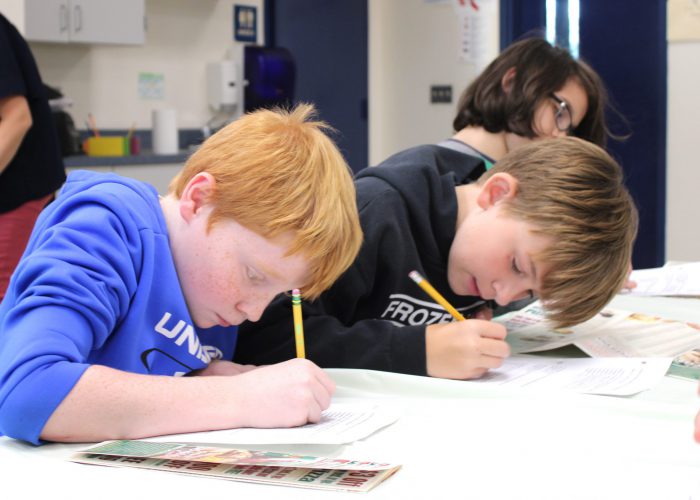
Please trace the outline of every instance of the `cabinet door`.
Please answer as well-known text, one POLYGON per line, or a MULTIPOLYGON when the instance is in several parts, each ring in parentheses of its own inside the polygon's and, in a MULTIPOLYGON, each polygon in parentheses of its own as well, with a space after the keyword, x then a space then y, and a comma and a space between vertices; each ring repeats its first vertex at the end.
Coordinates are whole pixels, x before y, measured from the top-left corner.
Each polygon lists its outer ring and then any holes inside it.
POLYGON ((35 41, 58 42, 67 42, 69 38, 70 25, 68 0, 25 0, 24 11, 24 26, 23 35, 28 40, 35 41))
POLYGON ((128 44, 143 44, 145 40, 144 18, 145 14, 144 0, 69 0, 70 16, 70 40, 74 42, 128 44))
POLYGON ((143 164, 141 165, 119 165, 114 167, 114 172, 120 175, 136 179, 150 184, 154 186, 160 195, 166 195, 168 191, 168 186, 173 177, 182 169, 183 164, 143 164))

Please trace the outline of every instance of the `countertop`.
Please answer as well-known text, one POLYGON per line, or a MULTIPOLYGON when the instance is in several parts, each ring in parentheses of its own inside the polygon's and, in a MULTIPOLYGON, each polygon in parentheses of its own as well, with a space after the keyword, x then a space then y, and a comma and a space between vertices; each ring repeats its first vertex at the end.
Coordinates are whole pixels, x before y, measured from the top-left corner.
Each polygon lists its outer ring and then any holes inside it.
POLYGON ((135 155, 121 156, 97 156, 77 155, 64 157, 64 162, 65 166, 70 168, 81 167, 108 166, 122 166, 152 164, 184 164, 192 151, 188 150, 182 150, 176 154, 160 155, 155 154, 151 151, 143 151, 139 154, 135 155))
MULTIPOLYGON (((65 166, 69 168, 104 166, 118 166, 164 164, 183 164, 203 141, 202 132, 198 129, 179 129, 178 134, 178 139, 181 149, 177 154, 158 155, 153 153, 150 130, 137 130, 132 133, 139 138, 140 146, 140 154, 124 156, 98 156, 76 155, 63 157, 65 166)), ((127 135, 130 131, 119 129, 103 130, 104 136, 127 135)), ((91 135, 87 130, 79 130, 79 134, 81 143, 91 135)))

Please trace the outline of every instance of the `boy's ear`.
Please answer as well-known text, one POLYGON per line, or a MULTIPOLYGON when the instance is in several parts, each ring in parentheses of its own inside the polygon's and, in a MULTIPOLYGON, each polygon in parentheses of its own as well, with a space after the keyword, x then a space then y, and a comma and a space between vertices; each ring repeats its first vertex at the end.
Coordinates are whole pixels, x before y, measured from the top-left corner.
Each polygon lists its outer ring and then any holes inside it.
POLYGON ((501 80, 501 87, 505 94, 509 94, 511 91, 515 83, 516 69, 515 67, 511 67, 506 71, 501 80))
POLYGON ((481 188, 477 198, 477 203, 482 209, 486 209, 497 204, 498 202, 511 199, 516 195, 518 183, 517 179, 508 173, 495 173, 488 179, 484 183, 481 188))
POLYGON ((180 214, 186 222, 190 222, 201 208, 208 204, 214 191, 216 182, 213 176, 206 172, 201 172, 192 177, 183 190, 179 203, 180 214))

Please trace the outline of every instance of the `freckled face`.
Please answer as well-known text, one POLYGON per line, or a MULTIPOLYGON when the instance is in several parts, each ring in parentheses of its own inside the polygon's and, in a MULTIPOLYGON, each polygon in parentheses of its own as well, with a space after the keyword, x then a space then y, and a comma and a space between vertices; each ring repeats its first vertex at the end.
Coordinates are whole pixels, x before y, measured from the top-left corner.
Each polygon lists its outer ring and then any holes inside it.
POLYGON ((284 256, 292 240, 292 234, 284 234, 271 241, 231 220, 216 222, 207 233, 206 226, 211 211, 210 207, 203 207, 195 216, 173 250, 176 265, 187 304, 195 324, 199 327, 206 328, 218 325, 226 326, 239 324, 246 320, 257 321, 265 308, 277 294, 303 286, 308 278, 308 262, 300 255, 284 256))
POLYGON ((541 285, 541 279, 546 270, 545 266, 535 261, 532 256, 548 248, 551 243, 550 238, 532 233, 534 226, 528 223, 503 213, 502 206, 495 206, 465 220, 457 229, 457 233, 450 250, 448 262, 448 281, 452 290, 457 294, 478 296, 489 300, 493 299, 501 306, 530 295, 537 296, 541 285))

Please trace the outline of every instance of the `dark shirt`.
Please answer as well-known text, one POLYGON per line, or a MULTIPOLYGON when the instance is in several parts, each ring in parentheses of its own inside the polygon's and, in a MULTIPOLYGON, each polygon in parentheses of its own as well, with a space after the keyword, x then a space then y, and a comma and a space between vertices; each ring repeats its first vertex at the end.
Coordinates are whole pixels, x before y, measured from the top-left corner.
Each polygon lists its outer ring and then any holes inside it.
POLYGON ((57 190, 65 180, 65 172, 53 119, 44 87, 35 61, 27 43, 16 29, 5 17, 0 14, 0 99, 21 94, 27 99, 33 123, 24 138, 15 156, 0 175, 0 213, 12 210, 29 201, 43 197, 57 190))
MULTIPOLYGON (((447 280, 448 255, 455 236, 458 206, 455 186, 476 180, 485 170, 481 159, 439 146, 420 146, 394 155, 378 166, 365 169, 356 175, 357 201, 364 239, 359 255, 349 269, 317 301, 302 303, 307 357, 322 367, 359 368, 426 375, 425 330, 429 324, 452 321, 452 317, 409 278, 409 271, 417 270, 454 306, 466 315, 484 303, 480 298, 453 294, 447 280)), ((234 360, 239 363, 264 364, 279 362, 295 356, 290 298, 283 295, 276 298, 266 310, 259 322, 241 324, 234 360)))

